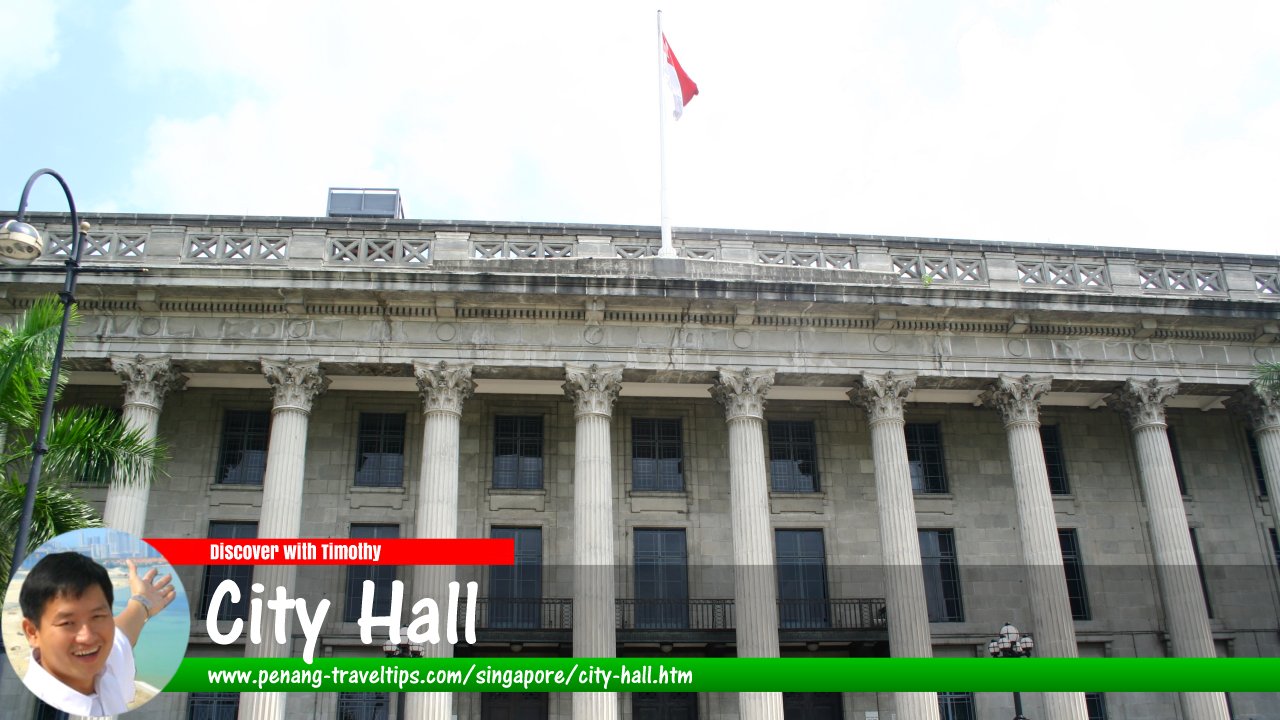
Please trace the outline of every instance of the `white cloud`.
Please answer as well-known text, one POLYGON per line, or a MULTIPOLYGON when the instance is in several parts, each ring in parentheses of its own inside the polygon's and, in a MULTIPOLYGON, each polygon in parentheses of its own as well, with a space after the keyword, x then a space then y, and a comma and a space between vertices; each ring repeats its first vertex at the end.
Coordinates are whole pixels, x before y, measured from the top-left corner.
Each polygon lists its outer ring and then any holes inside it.
MULTIPOLYGON (((1279 240, 1280 81, 1266 86, 1265 68, 1280 67, 1280 12, 1273 3, 1071 3, 974 2, 942 9, 934 4, 872 3, 778 7, 745 3, 678 3, 666 13, 668 37, 703 91, 669 137, 672 217, 676 224, 1214 249, 1275 253, 1279 240)), ((124 13, 122 44, 141 83, 199 82, 233 98, 225 110, 201 117, 168 116, 154 121, 125 205, 163 212, 319 214, 329 185, 400 186, 410 215, 429 218, 657 224, 656 62, 651 11, 597 3, 476 5, 292 3, 181 3, 135 0, 124 13), (181 36, 181 42, 147 43, 148 38, 181 36)))
POLYGON ((0 28, 4 28, 4 42, 0 43, 0 92, 54 67, 59 59, 57 48, 57 17, 59 2, 24 2, 13 0, 0 3, 0 28))

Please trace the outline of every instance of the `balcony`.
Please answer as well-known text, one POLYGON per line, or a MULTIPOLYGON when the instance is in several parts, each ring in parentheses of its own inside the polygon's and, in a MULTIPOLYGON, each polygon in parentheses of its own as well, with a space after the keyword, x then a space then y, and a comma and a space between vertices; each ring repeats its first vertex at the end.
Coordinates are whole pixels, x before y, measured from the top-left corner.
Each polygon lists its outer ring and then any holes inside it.
POLYGON ((483 597, 477 599, 476 627, 478 644, 509 643, 570 643, 573 623, 572 598, 493 598, 483 597))

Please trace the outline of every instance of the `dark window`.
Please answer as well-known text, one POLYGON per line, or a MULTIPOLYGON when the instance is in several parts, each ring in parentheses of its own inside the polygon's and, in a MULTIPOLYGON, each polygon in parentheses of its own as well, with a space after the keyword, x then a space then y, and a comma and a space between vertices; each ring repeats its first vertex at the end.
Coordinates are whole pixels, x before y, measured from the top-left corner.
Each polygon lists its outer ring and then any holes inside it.
POLYGON ((187 720, 236 720, 239 706, 239 693, 229 692, 194 692, 189 694, 187 720))
POLYGON ((843 714, 842 697, 841 693, 796 693, 783 693, 783 699, 784 719, 789 720, 842 720, 843 714))
POLYGON ((685 531, 680 529, 637 529, 634 534, 635 560, 636 628, 688 628, 688 581, 685 531))
POLYGON ((500 628, 537 628, 541 626, 542 535, 539 527, 494 527, 491 534, 493 539, 513 539, 515 548, 514 564, 510 566, 490 566, 489 585, 489 627, 500 628))
POLYGON ((497 416, 495 420, 495 439, 493 487, 505 489, 539 489, 543 487, 543 419, 539 416, 497 416))
POLYGON ((960 622, 964 620, 961 598, 961 589, 953 530, 920 530, 919 534, 929 622, 960 622))
POLYGON ((1073 620, 1087 620, 1091 617, 1084 575, 1084 565, 1079 546, 1077 533, 1076 529, 1059 529, 1058 534, 1066 578, 1066 582, 1073 620))
POLYGON ((784 628, 818 628, 829 627, 830 623, 825 553, 822 530, 775 530, 780 625, 784 628))
POLYGON ((1057 495, 1062 495, 1070 493, 1065 460, 1058 426, 1052 425, 1041 425, 1040 430, 1042 445, 1051 493, 1057 495))
POLYGON ((1105 697, 1104 693, 1086 693, 1085 696, 1088 716, 1088 720, 1107 720, 1108 717, 1106 709, 1105 697))
POLYGON ((632 482, 634 490, 669 491, 683 491, 682 460, 682 442, 681 421, 677 419, 637 419, 632 420, 632 482))
POLYGON ((387 720, 389 716, 388 693, 338 693, 337 716, 339 720, 387 720))
POLYGON ((548 695, 544 693, 481 693, 481 720, 545 720, 548 716, 548 695))
MULTIPOLYGON (((350 565, 347 570, 346 597, 343 620, 347 622, 356 622, 361 616, 363 597, 363 581, 368 580, 374 581, 375 587, 372 614, 376 616, 384 616, 391 613, 392 584, 397 578, 397 567, 392 565, 350 565)), ((399 537, 399 526, 395 524, 352 524, 350 530, 350 539, 395 539, 399 537)), ((357 696, 364 697, 364 693, 357 696)))
POLYGON ((814 424, 808 421, 770 421, 768 425, 769 439, 771 487, 775 492, 814 492, 818 490, 817 454, 814 424))
MULTIPOLYGON (((218 620, 247 619, 249 607, 249 595, 252 583, 253 565, 227 565, 225 566, 207 566, 204 575, 204 587, 200 613, 201 617, 207 617, 210 604, 214 593, 221 582, 229 579, 234 581, 240 589, 241 598, 239 602, 232 603, 229 597, 224 597, 219 607, 218 620)), ((215 521, 209 524, 208 539, 252 539, 257 537, 257 522, 219 522, 215 521)))
POLYGON ((400 487, 403 481, 405 426, 405 414, 361 413, 359 419, 357 465, 354 484, 358 486, 389 487, 400 487))
POLYGON ((1268 492, 1263 465, 1258 444, 1254 433, 1250 432, 1247 435, 1247 442, 1252 464, 1257 482, 1259 495, 1262 497, 1268 497, 1268 492))
POLYGON ((1213 618, 1214 614, 1211 602, 1206 573, 1199 546, 1197 529, 1190 527, 1190 537, 1198 574, 1206 608, 1208 617, 1213 618))
POLYGON ((216 479, 219 484, 261 485, 265 473, 271 414, 267 411, 249 410, 226 410, 223 419, 223 428, 216 479))
POLYGON ((1280 538, 1278 538, 1277 529, 1269 529, 1270 538, 1277 565, 1280 568, 1280 538))
POLYGON ((904 430, 913 491, 917 493, 946 493, 948 489, 944 463, 940 424, 907 423, 904 430))
POLYGON ((632 720, 696 720, 698 716, 697 693, 632 693, 632 720))
POLYGON ((1167 429, 1167 436, 1174 467, 1175 473, 1180 491, 1183 496, 1188 496, 1188 492, 1182 465, 1177 437, 1173 427, 1169 426, 1167 429))
POLYGON ((975 712, 974 697, 973 692, 938 692, 938 699, 940 714, 940 720, 975 720, 976 716, 975 712))

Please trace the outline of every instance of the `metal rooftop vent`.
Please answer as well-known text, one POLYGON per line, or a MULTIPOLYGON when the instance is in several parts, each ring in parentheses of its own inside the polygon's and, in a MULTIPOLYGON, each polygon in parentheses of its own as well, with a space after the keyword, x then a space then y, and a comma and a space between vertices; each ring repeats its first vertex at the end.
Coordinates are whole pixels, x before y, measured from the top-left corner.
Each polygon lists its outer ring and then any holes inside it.
POLYGON ((367 217, 401 219, 405 218, 398 189, 377 188, 330 188, 327 213, 328 217, 367 217))

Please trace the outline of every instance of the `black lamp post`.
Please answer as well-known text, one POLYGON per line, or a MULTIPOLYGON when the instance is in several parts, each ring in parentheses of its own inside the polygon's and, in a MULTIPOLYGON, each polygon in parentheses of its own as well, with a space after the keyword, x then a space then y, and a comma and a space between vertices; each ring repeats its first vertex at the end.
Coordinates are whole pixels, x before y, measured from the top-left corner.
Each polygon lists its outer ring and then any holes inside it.
MULTIPOLYGON (((402 642, 396 644, 389 639, 382 646, 383 651, 386 658, 394 658, 405 657, 420 658, 424 656, 425 651, 422 645, 417 643, 410 643, 407 638, 407 628, 401 628, 401 634, 402 642)), ((397 699, 397 719, 405 718, 405 692, 399 692, 397 699)))
POLYGON ((75 302, 74 293, 83 247, 83 240, 89 228, 88 222, 80 224, 73 197, 66 182, 56 171, 46 168, 37 171, 29 178, 22 192, 16 219, 7 221, 0 228, 0 263, 13 266, 26 266, 41 255, 45 243, 36 229, 23 221, 30 191, 35 181, 43 175, 52 176, 62 187, 70 208, 72 231, 72 244, 67 258, 64 287, 59 296, 64 306, 63 316, 38 430, 33 446, 33 454, 9 577, 13 576, 25 558, 37 491, 40 479, 43 459, 48 450, 46 444, 72 307, 75 302))
MULTIPOLYGON (((992 657, 1003 658, 1031 657, 1034 649, 1034 642, 1031 634, 1021 634, 1016 627, 1007 622, 1001 629, 999 637, 990 641, 987 648, 992 657)), ((1020 693, 1015 691, 1013 694, 1015 707, 1015 716, 1012 720, 1028 720, 1023 714, 1020 693)))

